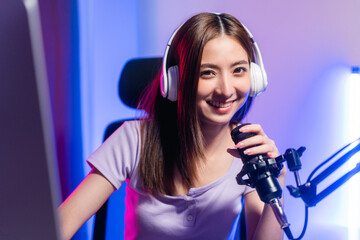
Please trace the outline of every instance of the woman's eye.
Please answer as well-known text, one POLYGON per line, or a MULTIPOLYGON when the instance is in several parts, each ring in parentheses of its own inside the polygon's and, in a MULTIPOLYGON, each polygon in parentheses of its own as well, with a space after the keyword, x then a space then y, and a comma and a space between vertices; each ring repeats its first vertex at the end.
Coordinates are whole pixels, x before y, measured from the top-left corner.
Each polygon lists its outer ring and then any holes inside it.
POLYGON ((213 71, 209 70, 204 70, 206 71, 202 71, 200 74, 201 77, 203 77, 215 75, 213 71))
POLYGON ((235 69, 234 72, 235 73, 240 73, 248 71, 247 70, 247 69, 243 67, 239 67, 235 69))

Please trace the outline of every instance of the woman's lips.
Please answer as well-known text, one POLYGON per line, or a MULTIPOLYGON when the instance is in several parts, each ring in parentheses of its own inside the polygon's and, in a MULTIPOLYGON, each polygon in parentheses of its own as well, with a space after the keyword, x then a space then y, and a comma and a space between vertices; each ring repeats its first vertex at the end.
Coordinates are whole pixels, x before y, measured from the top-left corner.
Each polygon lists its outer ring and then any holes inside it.
POLYGON ((217 112, 222 113, 226 113, 230 111, 232 107, 232 105, 234 101, 227 102, 215 101, 207 101, 208 104, 217 112))

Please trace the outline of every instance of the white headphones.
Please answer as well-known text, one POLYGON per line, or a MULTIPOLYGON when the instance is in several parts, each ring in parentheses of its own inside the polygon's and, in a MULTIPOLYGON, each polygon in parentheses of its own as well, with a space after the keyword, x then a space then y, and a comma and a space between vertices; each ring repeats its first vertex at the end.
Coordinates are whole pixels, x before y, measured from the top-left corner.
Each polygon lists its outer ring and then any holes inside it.
MULTIPOLYGON (((162 75, 160 81, 160 88, 162 96, 172 101, 177 101, 178 90, 179 84, 179 68, 177 65, 169 67, 167 65, 167 61, 170 47, 175 36, 178 31, 182 25, 175 30, 167 44, 163 59, 162 68, 162 75)), ((253 36, 249 30, 243 25, 242 25, 246 31, 249 36, 252 43, 257 63, 253 62, 250 63, 251 84, 249 96, 254 97, 265 90, 268 84, 266 72, 264 68, 260 50, 256 42, 254 41, 253 36)), ((216 13, 214 14, 221 15, 216 13)))

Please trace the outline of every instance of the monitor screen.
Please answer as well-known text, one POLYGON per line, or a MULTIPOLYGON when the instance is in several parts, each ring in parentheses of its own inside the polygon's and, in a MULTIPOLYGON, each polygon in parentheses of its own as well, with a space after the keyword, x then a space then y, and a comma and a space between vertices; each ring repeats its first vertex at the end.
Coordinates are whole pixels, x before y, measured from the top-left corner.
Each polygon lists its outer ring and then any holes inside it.
POLYGON ((38 5, 37 0, 0 0, 0 164, 0 239, 59 239, 56 209, 59 203, 59 190, 56 158, 47 78, 38 5))

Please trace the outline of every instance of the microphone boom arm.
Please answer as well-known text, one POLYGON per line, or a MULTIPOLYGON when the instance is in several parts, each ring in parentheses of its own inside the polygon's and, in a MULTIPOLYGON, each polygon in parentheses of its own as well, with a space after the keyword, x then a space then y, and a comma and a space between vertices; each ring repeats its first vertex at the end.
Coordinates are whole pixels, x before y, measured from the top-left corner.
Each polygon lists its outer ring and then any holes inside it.
MULTIPOLYGON (((305 149, 306 148, 302 147, 297 150, 293 149, 288 149, 285 154, 280 156, 276 158, 276 161, 279 162, 287 161, 289 170, 294 172, 297 185, 296 188, 292 186, 287 186, 288 189, 293 197, 301 197, 306 204, 306 205, 311 207, 315 205, 334 191, 356 174, 360 171, 360 161, 356 166, 326 188, 324 190, 317 194, 317 185, 320 183, 340 167, 358 152, 360 151, 360 139, 357 139, 358 143, 349 150, 341 157, 336 161, 321 172, 315 178, 311 180, 312 173, 305 184, 301 184, 300 178, 298 172, 301 168, 300 158, 305 149)), ((355 144, 356 141, 350 144, 349 144, 336 153, 328 159, 324 161, 324 165, 326 163, 342 151, 348 147, 355 144)))
POLYGON ((285 161, 287 161, 288 169, 294 173, 297 187, 287 186, 288 189, 293 197, 301 197, 305 204, 305 221, 303 230, 299 237, 295 239, 293 238, 289 227, 283 228, 289 239, 300 240, 304 235, 306 230, 308 214, 308 207, 312 207, 322 200, 346 182, 352 177, 360 171, 360 162, 357 163, 356 166, 330 185, 321 192, 317 194, 317 185, 325 179, 336 170, 340 167, 357 153, 360 152, 360 138, 348 144, 339 150, 329 158, 316 167, 309 176, 305 184, 301 184, 300 178, 298 170, 301 170, 301 163, 300 158, 306 149, 305 147, 301 147, 297 150, 293 149, 287 149, 285 154, 281 155, 275 159, 276 163, 280 164, 285 161), (340 158, 321 172, 313 180, 312 177, 317 170, 318 170, 341 152, 346 152, 340 158), (349 150, 346 148, 352 148, 349 150))

